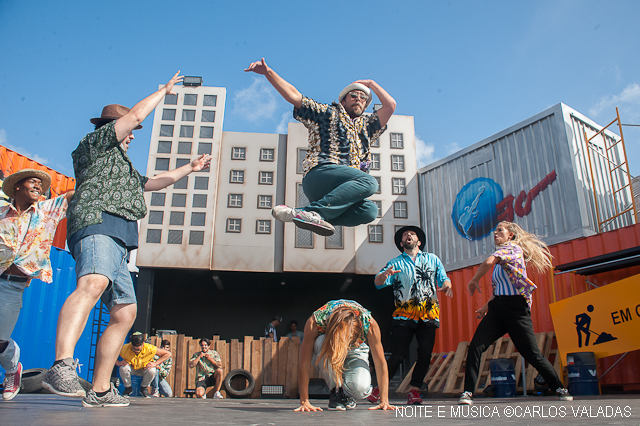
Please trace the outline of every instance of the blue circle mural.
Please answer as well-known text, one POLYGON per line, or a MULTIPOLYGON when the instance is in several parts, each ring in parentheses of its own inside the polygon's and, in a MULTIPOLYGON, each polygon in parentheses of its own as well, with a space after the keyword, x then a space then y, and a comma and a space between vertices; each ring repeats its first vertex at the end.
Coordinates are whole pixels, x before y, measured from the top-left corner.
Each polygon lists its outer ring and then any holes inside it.
POLYGON ((503 200, 503 192, 501 186, 491 179, 482 177, 473 180, 464 186, 457 195, 452 212, 452 219, 456 228, 461 236, 469 240, 478 240, 488 235, 494 229, 498 222, 498 216, 496 205, 503 200))

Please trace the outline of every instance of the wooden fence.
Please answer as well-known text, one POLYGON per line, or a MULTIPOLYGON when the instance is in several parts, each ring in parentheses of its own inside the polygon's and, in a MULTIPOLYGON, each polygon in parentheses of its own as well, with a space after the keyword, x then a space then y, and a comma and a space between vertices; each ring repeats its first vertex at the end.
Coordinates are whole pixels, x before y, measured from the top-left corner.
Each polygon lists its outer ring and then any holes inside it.
MULTIPOLYGON (((250 336, 245 336, 243 340, 233 339, 229 342, 219 339, 219 336, 213 336, 210 347, 220 353, 225 377, 230 371, 240 368, 251 372, 256 382, 255 388, 250 398, 260 398, 262 385, 282 385, 284 389, 284 396, 291 398, 297 398, 298 392, 297 373, 301 343, 299 338, 292 338, 282 337, 279 342, 275 342, 270 338, 263 338, 255 339, 250 336)), ((176 397, 186 397, 184 389, 195 389, 195 370, 188 367, 189 360, 194 353, 200 351, 199 338, 194 338, 180 334, 181 335, 166 335, 162 338, 171 342, 173 366, 167 380, 176 397)), ((159 346, 161 341, 156 335, 150 338, 150 343, 159 346)), ((310 373, 312 377, 316 377, 315 368, 310 373)), ((213 389, 209 389, 208 397, 212 397, 213 389)), ((226 397, 223 385, 221 393, 226 397)))

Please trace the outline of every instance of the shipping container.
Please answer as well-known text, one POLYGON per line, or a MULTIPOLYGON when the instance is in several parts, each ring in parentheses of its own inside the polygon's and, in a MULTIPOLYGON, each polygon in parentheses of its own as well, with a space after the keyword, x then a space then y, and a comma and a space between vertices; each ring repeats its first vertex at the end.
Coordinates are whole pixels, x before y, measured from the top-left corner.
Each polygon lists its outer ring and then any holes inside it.
MULTIPOLYGON (((453 286, 454 298, 440 297, 440 312, 441 326, 436 335, 435 353, 447 351, 455 351, 459 342, 471 340, 480 320, 476 319, 475 311, 485 304, 491 294, 491 274, 486 274, 480 282, 481 292, 472 297, 468 294, 467 285, 477 270, 478 265, 447 272, 453 286)), ((626 268, 585 277, 572 273, 539 275, 528 269, 529 276, 538 287, 533 296, 533 304, 531 313, 535 333, 554 331, 549 304, 591 290, 586 280, 598 286, 603 286, 640 273, 640 266, 626 268)), ((623 228, 561 243, 550 246, 554 266, 594 257, 640 246, 640 223, 623 228)), ((618 385, 627 389, 640 389, 640 351, 632 351, 621 361, 600 381, 601 385, 613 386, 618 385)), ((598 368, 600 376, 622 356, 617 355, 598 360, 598 368)))
MULTIPOLYGON (((16 326, 11 337, 17 342, 21 350, 21 361, 24 369, 37 368, 49 368, 55 360, 55 348, 56 330, 59 312, 67 298, 76 288, 75 262, 69 252, 53 247, 51 251, 51 261, 53 272, 53 282, 48 284, 36 279, 31 281, 30 286, 26 288, 23 297, 23 306, 16 326)), ((85 328, 76 346, 74 357, 79 359, 80 367, 79 375, 86 380, 90 362, 92 337, 92 325, 99 310, 99 303, 90 315, 85 328)), ((1 378, 4 378, 4 371, 0 369, 1 378)))
POLYGON ((634 224, 636 220, 631 212, 618 216, 601 227, 598 219, 610 218, 632 205, 631 187, 618 191, 630 182, 630 177, 623 166, 610 173, 609 164, 622 164, 625 158, 623 144, 616 144, 620 137, 608 129, 590 140, 588 152, 586 139, 595 136, 603 127, 564 104, 558 104, 518 124, 419 170, 420 199, 422 204, 421 219, 427 238, 426 250, 438 255, 448 271, 480 263, 493 249, 492 231, 500 220, 514 221, 526 230, 543 236, 548 244, 555 244, 634 224))
MULTIPOLYGON (((44 199, 53 198, 65 193, 75 188, 75 179, 66 176, 44 165, 3 146, 0 145, 0 188, 5 178, 18 171, 27 168, 45 171, 52 177, 49 194, 45 194, 44 199)), ((59 224, 53 242, 53 246, 63 249, 66 247, 66 217, 59 224)), ((0 190, 0 205, 5 204, 8 200, 5 194, 0 190)))

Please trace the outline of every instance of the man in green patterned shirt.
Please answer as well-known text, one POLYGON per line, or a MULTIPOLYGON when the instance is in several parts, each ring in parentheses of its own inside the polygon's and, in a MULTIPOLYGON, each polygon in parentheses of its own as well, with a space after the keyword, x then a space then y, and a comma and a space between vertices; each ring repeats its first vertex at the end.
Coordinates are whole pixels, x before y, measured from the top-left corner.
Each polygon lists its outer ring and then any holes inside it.
POLYGON ((44 377, 43 386, 54 393, 65 396, 84 396, 83 403, 84 407, 117 406, 128 406, 130 401, 120 395, 110 382, 111 373, 125 338, 135 319, 137 311, 136 298, 128 266, 129 252, 137 247, 138 239, 137 221, 147 214, 143 191, 156 191, 171 185, 191 173, 209 167, 211 159, 210 155, 202 155, 182 167, 148 178, 141 175, 133 166, 127 154, 128 146, 134 138, 132 130, 142 128, 141 123, 183 78, 178 71, 168 83, 130 109, 121 105, 109 105, 104 108, 100 117, 91 119, 96 129, 84 137, 72 154, 76 181, 76 192, 68 209, 68 246, 76 262, 77 288, 68 298, 59 314, 56 345, 56 361, 44 377), (74 348, 85 327, 90 312, 101 298, 110 311, 110 322, 98 342, 92 390, 85 393, 79 383, 73 363, 74 348))

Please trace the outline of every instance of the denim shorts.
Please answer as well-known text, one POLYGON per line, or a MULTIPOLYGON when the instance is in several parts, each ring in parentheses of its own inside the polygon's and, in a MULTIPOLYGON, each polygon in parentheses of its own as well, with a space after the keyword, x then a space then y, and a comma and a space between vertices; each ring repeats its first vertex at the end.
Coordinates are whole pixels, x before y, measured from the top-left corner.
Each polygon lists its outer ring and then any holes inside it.
POLYGON ((0 341, 9 341, 18 319, 23 301, 23 294, 28 282, 21 282, 9 281, 0 277, 0 341))
POLYGON ((136 297, 133 282, 128 267, 129 251, 111 237, 100 234, 95 234, 84 237, 71 248, 71 252, 76 262, 76 275, 78 279, 87 274, 99 274, 108 278, 110 282, 107 288, 100 298, 109 310, 115 305, 122 304, 136 304, 136 297))

